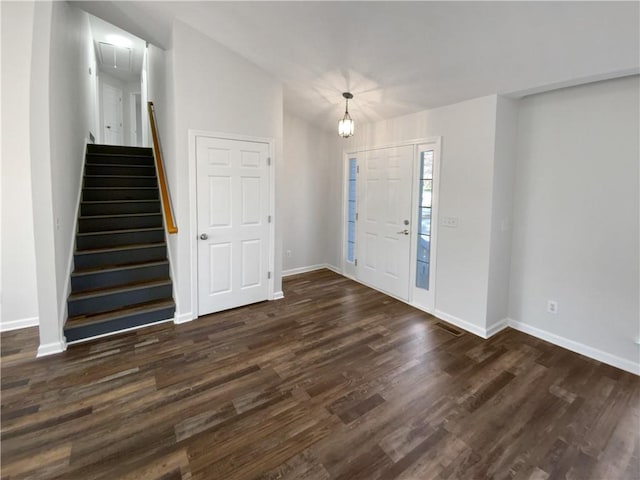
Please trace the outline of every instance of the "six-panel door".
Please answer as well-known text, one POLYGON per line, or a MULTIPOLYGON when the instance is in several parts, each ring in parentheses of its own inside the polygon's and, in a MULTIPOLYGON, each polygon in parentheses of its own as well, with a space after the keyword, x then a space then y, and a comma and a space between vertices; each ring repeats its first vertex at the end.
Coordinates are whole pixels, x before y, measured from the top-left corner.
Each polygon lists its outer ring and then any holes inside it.
POLYGON ((269 233, 269 144, 263 143, 198 136, 196 140, 197 182, 198 267, 199 316, 268 299, 269 233))
POLYGON ((409 295, 410 257, 410 243, 413 219, 411 212, 413 145, 372 150, 365 152, 360 171, 360 200, 357 243, 358 259, 357 273, 358 279, 371 286, 400 298, 407 300, 409 295))

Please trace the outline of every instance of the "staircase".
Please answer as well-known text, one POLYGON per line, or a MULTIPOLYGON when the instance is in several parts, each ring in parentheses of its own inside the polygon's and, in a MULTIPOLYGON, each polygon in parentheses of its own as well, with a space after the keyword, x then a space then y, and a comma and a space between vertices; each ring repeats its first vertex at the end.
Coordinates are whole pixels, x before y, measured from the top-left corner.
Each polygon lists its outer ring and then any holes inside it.
POLYGON ((172 318, 175 311, 160 200, 153 154, 150 148, 129 147, 92 144, 88 146, 74 257, 74 270, 71 276, 71 293, 68 299, 68 319, 64 327, 65 337, 70 342, 153 323, 172 318))

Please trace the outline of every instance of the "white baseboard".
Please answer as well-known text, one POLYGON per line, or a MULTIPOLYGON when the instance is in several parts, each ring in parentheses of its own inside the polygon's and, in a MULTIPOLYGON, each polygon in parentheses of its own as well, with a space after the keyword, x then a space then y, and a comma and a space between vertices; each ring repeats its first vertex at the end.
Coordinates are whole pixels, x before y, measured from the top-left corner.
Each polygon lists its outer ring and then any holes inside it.
POLYGON ((509 326, 509 319, 505 318, 485 329, 485 334, 484 338, 488 338, 498 333, 503 330, 509 326))
POLYGON ((508 319, 509 326, 514 329, 549 342, 569 350, 632 373, 636 375, 640 375, 640 363, 633 362, 609 353, 566 338, 545 330, 512 319, 508 319))
POLYGON ((7 321, 0 323, 0 332, 5 332, 25 328, 37 326, 39 325, 39 317, 29 317, 31 318, 26 318, 7 321))
POLYGON ((284 299, 284 295, 283 291, 277 291, 279 292, 274 292, 273 299, 274 300, 284 299))
POLYGON ((61 341, 59 342, 54 342, 47 344, 41 344, 38 348, 36 357, 38 358, 55 354, 61 353, 65 351, 67 347, 66 341, 61 341))
POLYGON ((336 273, 342 275, 342 271, 337 267, 326 263, 324 264, 320 264, 292 269, 286 270, 282 272, 282 277, 284 277, 298 274, 310 272, 323 269, 327 269, 336 273))
POLYGON ((173 319, 175 325, 176 324, 180 324, 187 323, 196 319, 197 317, 191 312, 179 314, 176 312, 173 319))
POLYGON ((485 329, 459 318, 442 311, 436 309, 434 315, 438 318, 461 328, 468 332, 476 335, 486 339, 487 338, 485 329))
POLYGON ((341 269, 337 267, 330 264, 325 264, 323 267, 337 274, 342 275, 343 275, 343 273, 341 269))
POLYGON ((282 271, 282 277, 284 277, 298 274, 310 272, 326 268, 326 264, 319 264, 286 270, 282 271))

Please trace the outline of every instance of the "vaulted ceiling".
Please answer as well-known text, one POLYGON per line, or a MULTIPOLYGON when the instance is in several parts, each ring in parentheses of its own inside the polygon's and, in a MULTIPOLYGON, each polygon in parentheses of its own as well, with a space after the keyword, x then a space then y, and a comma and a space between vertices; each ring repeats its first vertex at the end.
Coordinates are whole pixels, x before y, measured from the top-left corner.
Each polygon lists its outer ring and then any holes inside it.
POLYGON ((355 97, 349 109, 357 121, 374 121, 495 93, 519 96, 547 89, 638 73, 640 69, 640 4, 636 2, 215 2, 146 2, 78 2, 82 8, 164 48, 171 48, 171 27, 174 20, 181 20, 281 79, 285 90, 285 108, 324 128, 333 129, 344 107, 341 91, 352 91, 355 97))

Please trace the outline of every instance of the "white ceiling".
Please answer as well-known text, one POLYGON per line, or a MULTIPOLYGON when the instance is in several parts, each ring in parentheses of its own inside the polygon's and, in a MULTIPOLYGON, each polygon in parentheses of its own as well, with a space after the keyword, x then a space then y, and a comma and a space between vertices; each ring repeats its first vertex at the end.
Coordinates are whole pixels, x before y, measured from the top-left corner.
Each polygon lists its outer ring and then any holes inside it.
POLYGON ((99 70, 108 74, 126 83, 139 82, 141 77, 143 58, 145 47, 145 41, 117 27, 94 16, 90 15, 89 17, 94 43, 96 50, 96 58, 99 65, 99 70), (114 35, 119 37, 125 41, 129 42, 131 50, 131 69, 114 68, 112 62, 100 63, 99 43, 104 43, 111 44, 113 40, 114 35))
POLYGON ((538 91, 640 72, 640 2, 307 2, 79 2, 81 7, 118 25, 161 47, 170 48, 172 22, 176 19, 183 21, 280 78, 285 86, 285 108, 327 129, 333 129, 344 108, 343 91, 352 91, 355 97, 350 103, 350 111, 356 121, 373 121, 449 104, 493 93, 521 95, 538 91))

